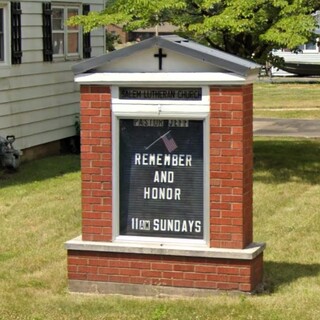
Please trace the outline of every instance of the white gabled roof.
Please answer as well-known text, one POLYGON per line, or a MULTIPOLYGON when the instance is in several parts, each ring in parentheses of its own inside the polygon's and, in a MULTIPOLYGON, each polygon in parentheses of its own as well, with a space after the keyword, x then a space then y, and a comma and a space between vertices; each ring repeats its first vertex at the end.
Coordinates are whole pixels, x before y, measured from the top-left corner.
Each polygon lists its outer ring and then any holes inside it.
POLYGON ((104 55, 86 60, 74 66, 73 71, 76 75, 98 73, 180 73, 223 73, 232 74, 237 77, 246 79, 258 76, 261 66, 253 62, 197 43, 178 36, 173 35, 171 36, 156 36, 133 45, 108 53, 104 55), (165 56, 163 60, 163 69, 158 66, 158 62, 155 58, 156 50, 164 50, 165 56))

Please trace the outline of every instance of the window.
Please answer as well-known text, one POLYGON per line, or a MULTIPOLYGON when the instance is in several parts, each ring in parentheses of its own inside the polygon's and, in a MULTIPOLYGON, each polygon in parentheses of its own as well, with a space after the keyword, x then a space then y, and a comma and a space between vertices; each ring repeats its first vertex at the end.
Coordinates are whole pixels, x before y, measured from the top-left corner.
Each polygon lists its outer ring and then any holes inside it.
POLYGON ((11 54, 11 64, 21 64, 22 60, 21 32, 21 7, 20 2, 11 2, 10 7, 9 7, 8 3, 0 2, 0 65, 6 65, 10 63, 10 52, 11 54))
POLYGON ((315 18, 319 29, 320 27, 320 11, 316 11, 313 15, 315 18))
MULTIPOLYGON (((315 39, 314 40, 303 45, 299 46, 299 50, 300 50, 305 53, 318 53, 319 51, 319 38, 315 39)), ((318 28, 320 28, 320 11, 316 11, 312 16, 314 17, 318 26, 318 28)), ((316 29, 314 33, 318 34, 320 33, 320 29, 316 29)))
MULTIPOLYGON (((81 7, 72 4, 66 5, 52 6, 50 2, 43 2, 43 61, 51 62, 54 59, 68 59, 91 58, 91 38, 90 33, 86 33, 81 36, 80 27, 71 27, 66 25, 66 21, 69 17, 80 14, 81 7)), ((82 14, 87 15, 90 10, 90 5, 86 4, 83 4, 82 9, 82 14)))
POLYGON ((318 50, 317 43, 315 42, 309 42, 309 43, 299 46, 299 48, 302 52, 307 53, 318 52, 318 50))
POLYGON ((77 26, 74 27, 66 25, 67 19, 73 16, 80 14, 78 7, 66 6, 61 6, 57 7, 52 7, 52 34, 53 58, 80 58, 80 28, 77 26))
POLYGON ((8 35, 8 27, 9 21, 8 23, 9 18, 8 13, 8 8, 6 4, 4 4, 0 3, 0 64, 4 64, 8 62, 8 57, 9 51, 8 44, 9 46, 8 35))

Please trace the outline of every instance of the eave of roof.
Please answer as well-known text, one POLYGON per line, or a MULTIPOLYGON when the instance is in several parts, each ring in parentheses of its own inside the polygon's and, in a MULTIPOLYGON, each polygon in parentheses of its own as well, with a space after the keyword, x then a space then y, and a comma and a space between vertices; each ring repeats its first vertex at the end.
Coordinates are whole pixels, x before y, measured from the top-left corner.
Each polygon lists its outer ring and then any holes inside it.
POLYGON ((94 84, 117 85, 122 86, 126 85, 130 86, 134 85, 149 86, 166 86, 179 85, 184 86, 199 85, 199 86, 228 84, 226 85, 242 85, 247 83, 251 83, 256 79, 256 75, 252 74, 245 77, 231 73, 214 72, 186 73, 142 73, 113 73, 103 72, 101 73, 84 73, 75 76, 75 81, 80 84, 94 84))

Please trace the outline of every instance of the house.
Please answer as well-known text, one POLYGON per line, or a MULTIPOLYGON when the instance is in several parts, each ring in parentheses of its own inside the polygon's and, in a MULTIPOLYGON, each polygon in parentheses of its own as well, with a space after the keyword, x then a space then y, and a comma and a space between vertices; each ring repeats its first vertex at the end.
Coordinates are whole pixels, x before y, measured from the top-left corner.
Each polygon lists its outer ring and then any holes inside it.
POLYGON ((60 140, 76 135, 74 122, 79 111, 79 88, 75 85, 71 67, 81 60, 100 55, 105 52, 105 33, 103 29, 93 31, 88 34, 83 34, 80 27, 67 27, 65 22, 71 15, 86 14, 91 10, 102 10, 104 6, 104 0, 86 0, 50 1, 30 0, 17 2, 13 1, 0 0, 0 136, 14 135, 16 139, 14 147, 23 150, 25 158, 32 158, 34 154, 47 153, 56 153, 60 148, 60 140))
POLYGON ((294 51, 288 50, 286 49, 274 50, 273 53, 276 57, 277 56, 284 59, 284 63, 280 70, 276 68, 273 68, 272 73, 273 76, 280 75, 290 75, 294 74, 302 76, 320 76, 320 11, 318 11, 313 14, 318 23, 318 28, 314 30, 315 37, 314 41, 301 45, 294 51))
POLYGON ((107 31, 112 34, 118 36, 119 41, 121 44, 125 44, 128 42, 138 42, 152 37, 156 35, 171 35, 175 33, 179 28, 169 23, 163 23, 158 26, 154 27, 146 28, 140 28, 136 30, 128 32, 124 31, 122 25, 111 24, 106 27, 107 31))

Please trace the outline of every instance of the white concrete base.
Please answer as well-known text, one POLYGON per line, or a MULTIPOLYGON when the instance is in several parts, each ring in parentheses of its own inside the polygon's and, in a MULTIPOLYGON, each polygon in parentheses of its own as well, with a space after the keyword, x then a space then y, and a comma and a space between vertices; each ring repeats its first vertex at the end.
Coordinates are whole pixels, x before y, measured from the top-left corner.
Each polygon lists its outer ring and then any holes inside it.
MULTIPOLYGON (((69 280, 69 291, 75 293, 98 294, 114 295, 115 294, 135 296, 154 297, 195 297, 199 298, 204 297, 208 297, 219 294, 226 294, 226 290, 208 289, 191 288, 177 287, 171 287, 148 285, 103 282, 80 280, 69 280)), ((228 291, 228 294, 251 294, 255 292, 246 293, 239 291, 228 291)))

